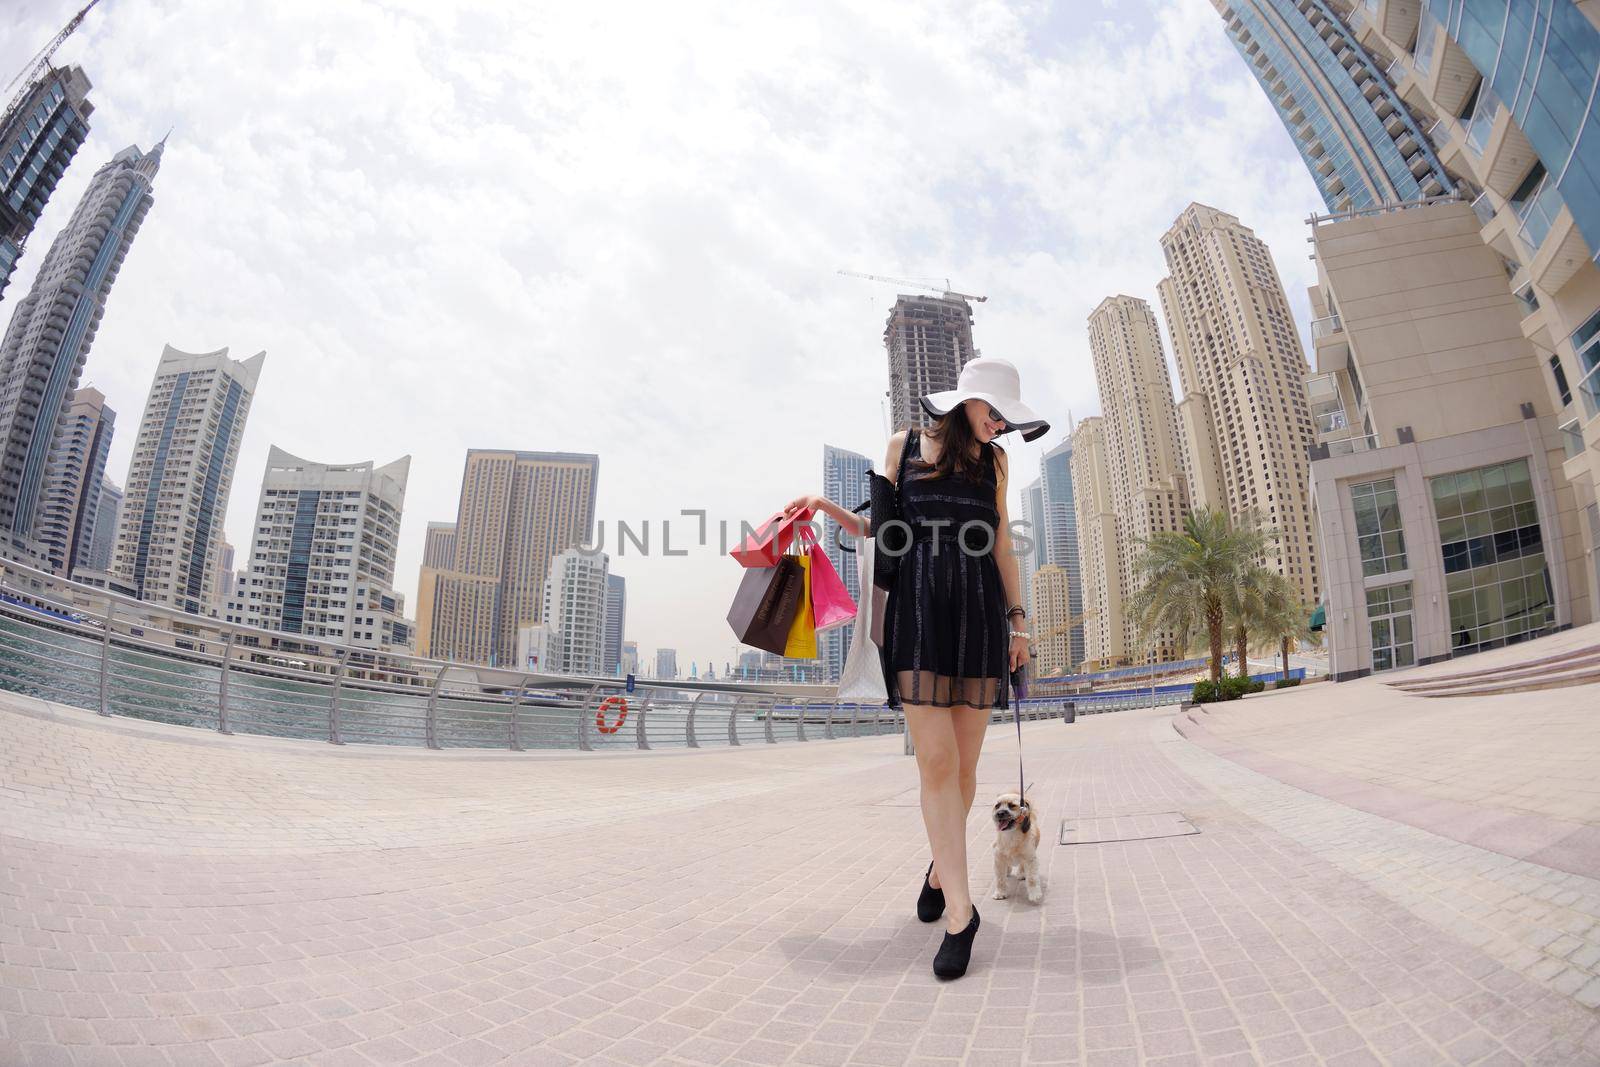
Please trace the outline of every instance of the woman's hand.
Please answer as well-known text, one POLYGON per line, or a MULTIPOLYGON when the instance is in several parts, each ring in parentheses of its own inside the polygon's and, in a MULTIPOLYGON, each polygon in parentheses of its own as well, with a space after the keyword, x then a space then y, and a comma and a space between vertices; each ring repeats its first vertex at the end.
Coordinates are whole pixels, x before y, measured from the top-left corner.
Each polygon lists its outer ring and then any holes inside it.
POLYGON ((813 494, 807 494, 796 498, 784 506, 783 517, 787 519, 800 510, 808 509, 814 511, 818 508, 821 498, 813 494))
POLYGON ((1011 638, 1009 653, 1010 670, 1014 670, 1029 663, 1031 658, 1027 638, 1018 636, 1011 638))

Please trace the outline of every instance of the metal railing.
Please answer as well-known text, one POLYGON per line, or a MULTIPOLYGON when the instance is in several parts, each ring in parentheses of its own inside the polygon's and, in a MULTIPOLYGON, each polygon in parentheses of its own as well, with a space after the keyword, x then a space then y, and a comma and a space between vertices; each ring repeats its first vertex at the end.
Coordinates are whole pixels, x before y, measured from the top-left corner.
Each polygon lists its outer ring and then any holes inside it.
POLYGON ((1377 434, 1359 435, 1323 442, 1326 446, 1330 456, 1341 456, 1378 449, 1381 445, 1377 434))
POLYGON ((1311 332, 1314 340, 1320 340, 1338 333, 1342 331, 1342 322, 1338 313, 1312 320, 1311 327, 1311 332))
POLYGON ((1451 192, 1401 201, 1386 201, 1379 204, 1323 215, 1310 215, 1306 221, 1313 227, 1357 218, 1431 206, 1437 204, 1459 202, 1463 199, 1458 193, 1451 192))
MULTIPOLYGON (((623 679, 570 678, 435 661, 398 653, 331 644, 180 613, 58 578, 13 561, 0 560, 0 688, 92 711, 218 731, 346 743, 459 748, 603 750, 744 745, 905 733, 904 712, 886 706, 834 701, 834 687, 637 680, 629 692, 623 679)), ((1016 702, 1025 721, 1072 717, 1071 700, 1057 696, 1016 702)), ((996 709, 992 717, 1008 722, 1013 712, 996 709)))

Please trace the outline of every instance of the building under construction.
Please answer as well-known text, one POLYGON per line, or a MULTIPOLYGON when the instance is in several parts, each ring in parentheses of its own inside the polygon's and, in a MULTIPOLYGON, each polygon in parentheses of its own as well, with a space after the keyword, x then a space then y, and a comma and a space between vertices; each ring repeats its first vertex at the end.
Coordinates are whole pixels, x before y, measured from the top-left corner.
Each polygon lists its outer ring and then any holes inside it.
POLYGON ((973 343, 971 306, 960 296, 922 296, 900 295, 886 322, 884 341, 888 353, 890 413, 894 430, 912 426, 926 426, 932 421, 920 405, 920 397, 928 393, 955 389, 960 371, 976 354, 973 343))

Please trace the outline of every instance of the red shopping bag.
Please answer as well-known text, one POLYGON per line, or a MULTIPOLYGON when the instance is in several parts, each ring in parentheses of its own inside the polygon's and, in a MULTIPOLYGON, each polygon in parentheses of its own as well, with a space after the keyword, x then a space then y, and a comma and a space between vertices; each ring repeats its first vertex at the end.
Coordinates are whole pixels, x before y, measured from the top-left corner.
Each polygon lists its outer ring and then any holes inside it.
POLYGON ((811 559, 811 599, 816 630, 820 632, 842 625, 855 617, 857 608, 831 561, 820 545, 813 545, 809 551, 811 559))
POLYGON ((802 508, 786 519, 781 510, 773 514, 735 549, 729 553, 745 567, 766 567, 775 566, 794 540, 798 524, 809 521, 813 514, 812 509, 802 508))

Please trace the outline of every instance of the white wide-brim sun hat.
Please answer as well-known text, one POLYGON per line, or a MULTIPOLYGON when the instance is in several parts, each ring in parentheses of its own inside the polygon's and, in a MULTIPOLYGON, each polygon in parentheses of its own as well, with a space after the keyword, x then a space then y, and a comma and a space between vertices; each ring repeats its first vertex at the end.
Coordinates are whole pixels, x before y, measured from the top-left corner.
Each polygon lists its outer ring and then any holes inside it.
POLYGON ((931 393, 921 397, 921 405, 931 416, 941 416, 968 399, 984 400, 1001 414, 1007 424, 1003 433, 1019 430, 1024 441, 1032 441, 1049 432, 1049 424, 1023 402, 1020 395, 1020 376, 1012 363, 1000 358, 981 357, 969 361, 960 372, 956 389, 931 393))

